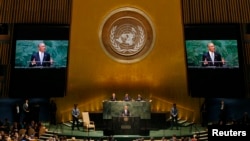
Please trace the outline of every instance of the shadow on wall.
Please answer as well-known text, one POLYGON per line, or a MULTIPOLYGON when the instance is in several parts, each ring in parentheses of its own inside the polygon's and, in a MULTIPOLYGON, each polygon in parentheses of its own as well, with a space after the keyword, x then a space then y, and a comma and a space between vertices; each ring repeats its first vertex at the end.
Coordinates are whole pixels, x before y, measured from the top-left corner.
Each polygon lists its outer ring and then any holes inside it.
MULTIPOLYGON (((23 118, 22 111, 22 107, 25 101, 25 99, 19 99, 7 98, 3 98, 5 99, 0 99, 0 120, 2 120, 2 121, 6 118, 8 118, 11 123, 14 119, 13 115, 15 106, 17 104, 19 105, 21 114, 21 122, 23 118)), ((30 98, 29 101, 30 106, 32 110, 36 112, 33 112, 38 114, 33 116, 37 119, 40 121, 49 121, 49 111, 48 113, 49 107, 49 99, 41 98, 33 98, 35 99, 30 98)))

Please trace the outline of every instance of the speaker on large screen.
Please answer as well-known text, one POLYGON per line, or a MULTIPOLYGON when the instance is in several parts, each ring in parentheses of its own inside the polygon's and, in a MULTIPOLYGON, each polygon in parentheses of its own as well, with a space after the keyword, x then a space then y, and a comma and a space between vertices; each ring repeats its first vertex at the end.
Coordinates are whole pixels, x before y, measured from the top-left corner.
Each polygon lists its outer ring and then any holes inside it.
POLYGON ((68 60, 69 40, 69 25, 65 25, 51 24, 15 24, 13 29, 13 46, 11 62, 10 96, 13 97, 62 97, 65 95, 66 87, 66 81, 68 60))
POLYGON ((213 98, 218 97, 245 97, 245 84, 243 66, 243 58, 242 47, 241 28, 239 24, 194 24, 192 25, 185 25, 184 31, 185 33, 185 43, 186 61, 188 82, 189 94, 194 97, 209 97, 213 98))

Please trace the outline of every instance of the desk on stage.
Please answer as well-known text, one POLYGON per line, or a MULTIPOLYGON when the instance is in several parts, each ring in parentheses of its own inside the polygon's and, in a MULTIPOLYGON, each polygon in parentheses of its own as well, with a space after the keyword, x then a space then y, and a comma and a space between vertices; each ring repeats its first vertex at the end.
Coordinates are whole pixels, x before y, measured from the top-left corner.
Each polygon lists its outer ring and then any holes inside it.
POLYGON ((147 128, 147 123, 151 118, 151 102, 147 101, 104 101, 103 104, 103 118, 106 128, 104 134, 108 135, 110 134, 114 134, 127 135, 125 134, 137 135, 146 133, 149 134, 147 128), (121 114, 122 110, 123 110, 125 105, 127 105, 130 112, 131 116, 127 117, 122 117, 121 114))
POLYGON ((112 119, 112 117, 119 117, 121 115, 121 111, 122 111, 125 105, 127 105, 130 112, 131 116, 136 117, 140 117, 142 119, 151 119, 151 102, 145 101, 104 101, 103 104, 103 119, 112 119))
POLYGON ((114 132, 114 134, 123 135, 125 134, 136 135, 140 134, 140 117, 134 117, 130 116, 132 117, 112 117, 113 128, 112 128, 114 132))

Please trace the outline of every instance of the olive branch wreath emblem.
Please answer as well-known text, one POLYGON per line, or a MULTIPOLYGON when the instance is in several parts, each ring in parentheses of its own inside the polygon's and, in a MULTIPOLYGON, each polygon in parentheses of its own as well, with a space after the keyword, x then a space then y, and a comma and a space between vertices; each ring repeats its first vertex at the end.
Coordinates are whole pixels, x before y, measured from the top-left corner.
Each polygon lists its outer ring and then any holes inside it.
POLYGON ((113 26, 115 27, 112 27, 110 35, 110 41, 112 45, 119 53, 123 53, 127 52, 132 53, 138 52, 139 50, 142 46, 144 42, 144 31, 142 27, 138 26, 137 27, 139 31, 139 40, 134 46, 132 49, 127 49, 121 48, 119 44, 116 42, 114 36, 115 38, 115 33, 117 29, 117 26, 113 26))

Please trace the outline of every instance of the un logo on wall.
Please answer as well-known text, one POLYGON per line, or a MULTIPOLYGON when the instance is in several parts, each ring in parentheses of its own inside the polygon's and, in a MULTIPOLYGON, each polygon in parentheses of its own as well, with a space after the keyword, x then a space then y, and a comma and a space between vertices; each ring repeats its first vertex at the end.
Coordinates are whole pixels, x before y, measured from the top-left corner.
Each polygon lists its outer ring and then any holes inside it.
POLYGON ((128 7, 124 7, 126 8, 121 8, 113 11, 107 16, 101 26, 100 31, 99 37, 100 37, 101 44, 106 54, 115 60, 122 63, 131 63, 136 62, 141 60, 152 50, 154 42, 155 35, 152 23, 148 16, 140 10, 134 8, 128 7))

